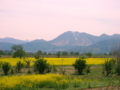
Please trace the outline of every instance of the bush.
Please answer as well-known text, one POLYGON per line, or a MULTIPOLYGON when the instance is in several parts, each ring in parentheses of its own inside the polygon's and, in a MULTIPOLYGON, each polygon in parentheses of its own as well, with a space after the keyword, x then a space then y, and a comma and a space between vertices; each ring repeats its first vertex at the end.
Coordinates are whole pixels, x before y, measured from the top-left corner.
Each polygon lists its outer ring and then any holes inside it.
POLYGON ((86 59, 85 61, 82 57, 82 59, 80 58, 78 59, 76 59, 75 63, 73 65, 76 70, 77 70, 80 75, 84 74, 83 73, 84 68, 85 69, 87 65, 86 64, 86 59))
POLYGON ((36 54, 35 55, 35 59, 39 59, 40 57, 40 55, 36 54))
POLYGON ((9 71, 11 67, 10 63, 6 62, 5 61, 2 65, 2 69, 4 73, 4 75, 8 75, 8 71, 9 71))
POLYGON ((12 67, 11 70, 11 74, 14 74, 14 71, 12 67))
POLYGON ((0 67, 2 67, 3 62, 0 62, 0 67))
POLYGON ((23 67, 24 67, 24 64, 20 61, 19 60, 16 64, 16 72, 20 72, 23 67))
POLYGON ((116 65, 116 69, 117 75, 120 75, 120 65, 116 65))
POLYGON ((115 63, 113 59, 109 60, 106 60, 103 65, 103 73, 104 71, 103 75, 104 73, 106 77, 113 73, 113 68, 114 70, 115 63))
POLYGON ((90 73, 90 69, 91 71, 90 67, 92 66, 88 65, 87 64, 85 71, 87 74, 90 73))
POLYGON ((48 70, 49 66, 50 66, 44 58, 41 58, 37 60, 34 62, 35 71, 36 69, 38 72, 38 73, 42 74, 46 71, 44 70, 48 70))
POLYGON ((26 68, 30 68, 31 61, 29 60, 24 60, 26 68))

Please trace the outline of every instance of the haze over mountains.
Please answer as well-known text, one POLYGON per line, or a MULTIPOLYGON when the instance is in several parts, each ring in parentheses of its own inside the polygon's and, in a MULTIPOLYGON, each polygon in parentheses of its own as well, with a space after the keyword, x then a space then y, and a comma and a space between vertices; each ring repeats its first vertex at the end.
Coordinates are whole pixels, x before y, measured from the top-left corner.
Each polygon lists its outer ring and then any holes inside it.
POLYGON ((119 34, 115 34, 110 36, 110 35, 103 34, 100 36, 96 36, 85 33, 75 32, 70 31, 66 32, 60 35, 54 39, 49 41, 46 41, 42 39, 39 39, 31 41, 25 41, 12 38, 0 38, 0 50, 11 50, 11 46, 17 44, 18 44, 22 45, 25 51, 32 52, 39 50, 50 52, 63 51, 77 51, 83 53, 89 52, 96 53, 105 53, 110 52, 110 51, 114 45, 120 42, 120 36, 119 34))

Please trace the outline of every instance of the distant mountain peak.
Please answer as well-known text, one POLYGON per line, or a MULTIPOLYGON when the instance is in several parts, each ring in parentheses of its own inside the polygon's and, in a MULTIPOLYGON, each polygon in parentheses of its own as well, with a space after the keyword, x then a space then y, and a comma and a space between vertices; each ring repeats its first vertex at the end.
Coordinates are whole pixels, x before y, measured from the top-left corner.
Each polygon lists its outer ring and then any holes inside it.
POLYGON ((20 44, 28 42, 26 41, 21 40, 8 37, 4 37, 6 38, 0 38, 0 42, 10 43, 15 44, 20 44))
POLYGON ((108 35, 104 33, 105 34, 99 35, 102 36, 110 36, 108 35))
POLYGON ((73 35, 76 41, 78 40, 79 32, 72 32, 73 35))
POLYGON ((88 37, 93 38, 91 37, 95 37, 94 36, 84 33, 80 33, 77 31, 68 31, 60 35, 56 38, 50 41, 53 45, 62 46, 68 45, 79 46, 87 46, 92 44, 91 39, 90 41, 88 37))

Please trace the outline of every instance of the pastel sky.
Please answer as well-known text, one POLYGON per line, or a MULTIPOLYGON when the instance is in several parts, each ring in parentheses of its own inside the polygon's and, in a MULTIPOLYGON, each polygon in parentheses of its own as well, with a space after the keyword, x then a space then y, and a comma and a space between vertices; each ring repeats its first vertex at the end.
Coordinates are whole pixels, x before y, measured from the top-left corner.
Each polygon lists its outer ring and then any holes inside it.
POLYGON ((0 0, 0 38, 9 37, 10 37, 23 40, 29 39, 30 40, 38 39, 51 40, 55 38, 59 35, 67 31, 71 31, 86 32, 86 33, 98 36, 104 33, 108 34, 109 35, 116 34, 120 34, 120 0, 0 0))

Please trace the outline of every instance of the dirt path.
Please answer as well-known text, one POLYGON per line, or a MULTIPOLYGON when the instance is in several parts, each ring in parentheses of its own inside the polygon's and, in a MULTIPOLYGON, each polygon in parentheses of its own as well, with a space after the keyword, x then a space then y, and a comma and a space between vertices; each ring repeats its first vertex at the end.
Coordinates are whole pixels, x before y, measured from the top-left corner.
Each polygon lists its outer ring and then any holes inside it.
MULTIPOLYGON (((81 89, 84 90, 120 90, 120 87, 116 86, 108 86, 110 87, 105 87, 97 88, 85 89, 81 89)), ((79 88, 78 90, 80 90, 79 88)))

